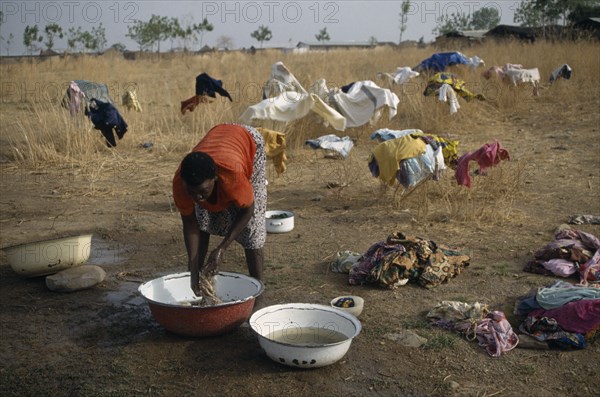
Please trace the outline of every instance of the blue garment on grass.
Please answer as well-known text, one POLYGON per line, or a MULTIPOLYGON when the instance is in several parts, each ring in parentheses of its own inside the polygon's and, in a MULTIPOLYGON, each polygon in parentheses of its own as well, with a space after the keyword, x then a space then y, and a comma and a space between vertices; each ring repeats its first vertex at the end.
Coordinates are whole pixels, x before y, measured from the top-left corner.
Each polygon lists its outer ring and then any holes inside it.
POLYGON ((304 145, 308 145, 314 149, 324 149, 336 151, 338 153, 343 157, 347 157, 354 144, 350 137, 348 136, 341 138, 333 134, 329 134, 318 138, 306 141, 304 145))
POLYGON ((406 188, 414 187, 420 182, 431 175, 435 172, 435 162, 434 151, 430 145, 426 145, 426 151, 418 156, 400 161, 398 170, 396 176, 398 182, 406 188))
POLYGON ((382 141, 386 141, 392 139, 396 139, 408 135, 415 133, 421 133, 423 132, 419 129, 392 130, 386 128, 378 129, 371 134, 370 139, 373 140, 378 139, 382 141))
POLYGON ((340 90, 344 93, 348 93, 352 87, 355 83, 356 82, 352 82, 348 84, 341 87, 340 90))
POLYGON ((447 52, 445 53, 438 53, 434 54, 430 57, 424 60, 418 65, 413 69, 417 71, 430 70, 434 72, 443 72, 449 66, 457 64, 471 65, 471 60, 463 54, 459 52, 447 52))
POLYGON ((232 101, 230 94, 222 87, 222 81, 213 78, 206 73, 202 73, 196 77, 196 84, 195 88, 196 96, 206 95, 210 97, 215 98, 217 93, 227 98, 232 101))
POLYGON ((118 111, 111 103, 105 102, 95 98, 90 99, 90 106, 85 113, 90 119, 96 130, 99 129, 106 139, 107 146, 112 147, 116 146, 116 142, 113 131, 117 134, 118 138, 122 139, 127 130, 128 126, 127 124, 118 111))

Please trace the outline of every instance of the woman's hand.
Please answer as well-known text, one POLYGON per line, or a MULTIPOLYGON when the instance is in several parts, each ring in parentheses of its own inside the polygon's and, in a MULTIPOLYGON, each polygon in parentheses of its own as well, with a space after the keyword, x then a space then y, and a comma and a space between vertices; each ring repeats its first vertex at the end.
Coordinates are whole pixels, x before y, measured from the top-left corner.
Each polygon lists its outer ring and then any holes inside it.
POLYGON ((211 276, 216 272, 217 268, 221 261, 223 253, 223 248, 217 248, 211 252, 209 256, 205 266, 203 267, 202 272, 204 275, 211 276))

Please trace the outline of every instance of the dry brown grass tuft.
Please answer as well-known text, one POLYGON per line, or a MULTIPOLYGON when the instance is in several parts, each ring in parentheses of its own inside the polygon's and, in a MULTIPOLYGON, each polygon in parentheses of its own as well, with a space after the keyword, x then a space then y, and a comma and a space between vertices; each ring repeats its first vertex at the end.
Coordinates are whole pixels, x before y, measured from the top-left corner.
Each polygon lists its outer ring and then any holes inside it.
MULTIPOLYGON (((459 186, 455 183, 453 174, 447 175, 437 186, 434 182, 430 182, 425 186, 426 193, 421 198, 425 204, 420 210, 420 215, 428 220, 441 220, 436 218, 442 218, 447 221, 454 220, 461 222, 466 222, 503 224, 508 221, 517 221, 513 204, 514 200, 518 199, 523 185, 523 179, 524 167, 523 163, 505 161, 487 170, 485 175, 472 175, 472 184, 470 188, 459 186), (427 207, 431 208, 435 207, 435 210, 430 212, 425 210, 427 207), (433 202, 437 203, 434 207, 433 202)), ((471 171, 476 171, 477 165, 471 165, 471 171)))

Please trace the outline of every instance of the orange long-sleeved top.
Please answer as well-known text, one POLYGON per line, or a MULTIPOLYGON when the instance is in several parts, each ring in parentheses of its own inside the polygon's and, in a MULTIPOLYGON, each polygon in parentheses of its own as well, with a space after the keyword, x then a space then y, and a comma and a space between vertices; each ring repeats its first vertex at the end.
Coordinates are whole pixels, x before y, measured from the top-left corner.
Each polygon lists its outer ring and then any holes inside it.
MULTIPOLYGON (((211 129, 199 143, 193 148, 191 152, 203 152, 209 155, 214 161, 217 167, 218 180, 215 186, 217 197, 215 204, 204 201, 199 203, 201 207, 211 212, 223 211, 232 205, 244 208, 250 206, 254 200, 254 193, 250 179, 253 172, 253 165, 256 149, 256 142, 244 127, 237 125, 218 125, 211 129)), ((173 196, 175 204, 182 215, 191 215, 194 211, 194 201, 187 192, 180 173, 180 164, 173 179, 173 196)))

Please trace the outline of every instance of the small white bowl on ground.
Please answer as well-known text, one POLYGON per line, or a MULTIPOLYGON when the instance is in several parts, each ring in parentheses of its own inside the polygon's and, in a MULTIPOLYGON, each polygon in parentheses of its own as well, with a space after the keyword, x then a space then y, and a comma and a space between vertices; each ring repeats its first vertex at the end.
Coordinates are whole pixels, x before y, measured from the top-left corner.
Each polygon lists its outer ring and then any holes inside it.
POLYGON ((343 296, 339 296, 333 299, 330 304, 334 308, 338 309, 343 310, 357 317, 362 313, 364 306, 364 300, 362 297, 353 295, 345 295, 343 296))
POLYGON ((252 329, 258 336, 259 343, 269 358, 278 363, 296 368, 317 368, 332 364, 340 360, 347 352, 354 337, 358 335, 362 328, 360 321, 354 316, 340 310, 325 305, 301 303, 293 303, 269 306, 255 312, 250 318, 249 322, 252 329))
POLYGON ((14 271, 23 276, 30 277, 34 277, 50 275, 69 268, 81 265, 90 258, 92 234, 84 234, 29 243, 3 248, 6 253, 8 262, 14 271))
POLYGON ((266 231, 269 233, 285 233, 293 230, 294 226, 294 216, 293 212, 287 211, 272 210, 272 211, 265 211, 266 223, 266 231))

